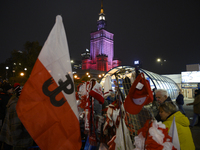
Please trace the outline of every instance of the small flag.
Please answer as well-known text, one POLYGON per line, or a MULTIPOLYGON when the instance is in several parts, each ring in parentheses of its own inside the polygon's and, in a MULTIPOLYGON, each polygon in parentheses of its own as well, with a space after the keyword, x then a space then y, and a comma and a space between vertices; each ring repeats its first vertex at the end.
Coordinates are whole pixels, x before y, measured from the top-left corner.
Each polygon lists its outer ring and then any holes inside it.
POLYGON ((175 121, 175 117, 174 115, 173 121, 170 128, 169 133, 168 132, 169 136, 173 137, 172 138, 172 142, 174 146, 177 150, 180 150, 180 146, 178 134, 176 125, 175 121))
POLYGON ((17 106, 17 112, 18 116, 27 130, 39 147, 43 150, 79 150, 82 144, 81 141, 80 127, 78 117, 78 111, 76 103, 75 92, 74 84, 67 41, 65 31, 62 20, 62 17, 58 15, 56 18, 56 22, 45 43, 40 53, 29 78, 25 84, 22 90, 17 106))

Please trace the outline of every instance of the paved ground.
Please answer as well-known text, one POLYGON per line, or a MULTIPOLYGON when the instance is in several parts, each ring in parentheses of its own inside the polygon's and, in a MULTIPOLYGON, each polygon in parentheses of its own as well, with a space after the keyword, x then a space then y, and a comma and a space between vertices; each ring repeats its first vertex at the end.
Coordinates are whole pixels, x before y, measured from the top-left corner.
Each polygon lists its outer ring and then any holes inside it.
MULTIPOLYGON (((195 127, 191 128, 191 130, 194 142, 196 149, 196 150, 200 150, 200 126, 193 126, 195 127)), ((193 99, 185 99, 185 101, 184 99, 185 103, 183 107, 186 113, 186 115, 189 119, 191 123, 193 116, 193 106, 186 106, 187 103, 190 103, 194 101, 193 99)))

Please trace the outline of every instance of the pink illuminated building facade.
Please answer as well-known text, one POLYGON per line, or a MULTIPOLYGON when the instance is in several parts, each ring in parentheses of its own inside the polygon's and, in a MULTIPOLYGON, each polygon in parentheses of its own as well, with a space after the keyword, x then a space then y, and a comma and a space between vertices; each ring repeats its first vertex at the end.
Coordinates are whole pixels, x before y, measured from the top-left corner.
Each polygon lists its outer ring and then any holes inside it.
POLYGON ((103 71, 108 71, 112 68, 121 65, 121 61, 117 60, 113 60, 114 54, 114 34, 107 31, 106 28, 106 24, 105 15, 103 9, 103 5, 101 2, 101 10, 99 14, 99 19, 97 22, 97 31, 91 33, 90 36, 91 36, 90 41, 90 57, 84 58, 83 57, 82 64, 82 70, 91 69, 103 71))

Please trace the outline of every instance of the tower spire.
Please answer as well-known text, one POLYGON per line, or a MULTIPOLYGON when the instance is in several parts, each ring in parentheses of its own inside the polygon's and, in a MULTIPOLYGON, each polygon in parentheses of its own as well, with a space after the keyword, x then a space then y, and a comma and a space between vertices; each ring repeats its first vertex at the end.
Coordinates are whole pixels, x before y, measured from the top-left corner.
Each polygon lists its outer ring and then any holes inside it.
POLYGON ((103 14, 104 13, 103 8, 103 0, 101 0, 101 7, 100 14, 103 14))
POLYGON ((106 29, 106 25, 105 16, 103 8, 103 0, 101 0, 101 9, 99 15, 99 20, 97 22, 97 30, 99 30, 103 28, 106 29))

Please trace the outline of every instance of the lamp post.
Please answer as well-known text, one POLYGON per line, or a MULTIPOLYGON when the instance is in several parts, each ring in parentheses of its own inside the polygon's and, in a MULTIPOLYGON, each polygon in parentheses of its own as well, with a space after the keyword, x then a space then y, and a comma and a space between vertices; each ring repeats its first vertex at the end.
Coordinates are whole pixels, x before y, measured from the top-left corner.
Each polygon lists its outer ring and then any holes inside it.
POLYGON ((161 67, 163 64, 164 63, 166 62, 166 60, 162 60, 161 58, 157 58, 157 62, 160 63, 161 67))
POLYGON ((159 73, 163 73, 164 71, 164 66, 163 66, 166 61, 164 58, 164 60, 160 58, 157 58, 156 62, 157 62, 160 67, 158 67, 159 71, 159 73))
POLYGON ((7 71, 9 68, 10 67, 6 66, 6 80, 8 80, 7 77, 7 71))

